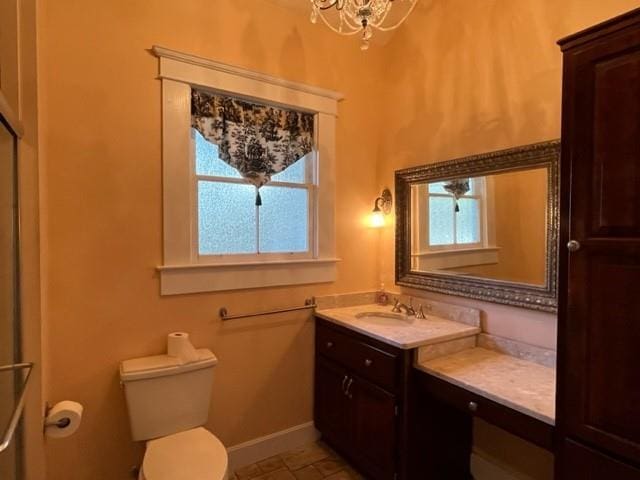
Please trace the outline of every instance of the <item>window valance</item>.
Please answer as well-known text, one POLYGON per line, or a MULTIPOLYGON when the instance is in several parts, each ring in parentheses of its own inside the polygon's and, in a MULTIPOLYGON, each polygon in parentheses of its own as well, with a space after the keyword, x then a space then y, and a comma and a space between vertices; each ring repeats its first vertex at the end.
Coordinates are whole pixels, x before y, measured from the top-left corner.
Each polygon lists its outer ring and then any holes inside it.
MULTIPOLYGON (((192 89, 191 100, 191 124, 205 139, 218 146, 219 156, 224 162, 237 169, 241 175, 258 189, 270 181, 272 175, 279 173, 312 151, 314 143, 314 116, 310 113, 258 104, 237 98, 216 94, 202 90, 192 89)), ((261 205, 259 190, 256 197, 256 205, 261 205)))

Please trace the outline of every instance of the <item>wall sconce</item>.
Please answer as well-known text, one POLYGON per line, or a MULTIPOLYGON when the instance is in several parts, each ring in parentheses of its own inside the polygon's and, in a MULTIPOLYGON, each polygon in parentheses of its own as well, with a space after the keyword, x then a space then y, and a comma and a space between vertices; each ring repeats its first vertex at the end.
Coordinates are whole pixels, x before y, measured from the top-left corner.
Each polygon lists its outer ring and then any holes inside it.
POLYGON ((374 208, 370 216, 369 223, 372 228, 380 228, 385 226, 385 216, 391 213, 391 208, 393 204, 392 195, 389 189, 385 188, 382 192, 381 196, 375 199, 374 208))

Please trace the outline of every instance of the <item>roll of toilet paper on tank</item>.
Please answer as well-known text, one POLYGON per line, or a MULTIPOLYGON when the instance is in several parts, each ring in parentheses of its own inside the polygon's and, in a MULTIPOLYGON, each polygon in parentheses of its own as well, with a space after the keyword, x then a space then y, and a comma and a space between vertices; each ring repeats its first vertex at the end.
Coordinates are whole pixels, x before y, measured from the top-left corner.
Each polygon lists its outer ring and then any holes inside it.
POLYGON ((49 412, 45 420, 45 435, 51 438, 64 438, 74 434, 80 426, 83 412, 83 406, 77 402, 69 401, 62 401, 53 406, 49 412))
POLYGON ((176 357, 183 363, 190 363, 198 360, 198 356, 196 350, 189 340, 189 334, 184 332, 173 332, 168 335, 167 346, 167 351, 168 355, 176 357))

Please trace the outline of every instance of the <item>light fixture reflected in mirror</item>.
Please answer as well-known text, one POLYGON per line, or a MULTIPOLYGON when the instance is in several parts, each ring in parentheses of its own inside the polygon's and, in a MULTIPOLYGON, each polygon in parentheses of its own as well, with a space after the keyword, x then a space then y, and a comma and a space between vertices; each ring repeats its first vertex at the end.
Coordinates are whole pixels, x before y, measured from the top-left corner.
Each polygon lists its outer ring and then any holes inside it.
POLYGON ((369 225, 373 228, 380 228, 385 226, 385 216, 391 213, 391 208, 393 204, 392 195, 389 189, 385 188, 380 197, 376 198, 373 211, 372 212, 369 219, 369 225))

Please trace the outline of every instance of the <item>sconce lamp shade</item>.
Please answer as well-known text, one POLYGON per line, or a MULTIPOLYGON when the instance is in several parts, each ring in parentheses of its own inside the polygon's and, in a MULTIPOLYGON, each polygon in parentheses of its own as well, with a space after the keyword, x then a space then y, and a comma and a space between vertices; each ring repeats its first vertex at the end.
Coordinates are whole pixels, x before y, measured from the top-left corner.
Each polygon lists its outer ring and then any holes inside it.
POLYGON ((374 205, 374 208, 371 214, 369 219, 369 223, 372 228, 379 228, 384 227, 385 223, 385 216, 391 212, 392 200, 392 196, 390 190, 385 188, 382 193, 380 197, 376 198, 374 205))
POLYGON ((370 227, 375 228, 379 228, 384 227, 385 223, 384 213, 379 209, 376 210, 374 209, 369 218, 369 223, 370 227))

